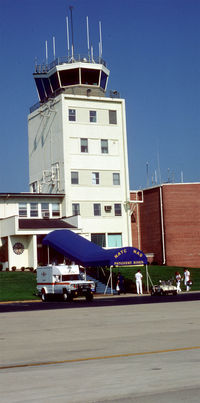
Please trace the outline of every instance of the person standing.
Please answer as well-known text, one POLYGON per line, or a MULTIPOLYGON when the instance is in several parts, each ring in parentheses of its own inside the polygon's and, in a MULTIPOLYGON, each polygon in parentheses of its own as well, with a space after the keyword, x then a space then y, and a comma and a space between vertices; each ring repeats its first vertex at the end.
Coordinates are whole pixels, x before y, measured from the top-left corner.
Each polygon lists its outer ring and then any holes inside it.
POLYGON ((119 296, 122 291, 125 295, 124 279, 123 274, 122 276, 120 272, 119 271, 117 278, 117 282, 116 289, 118 293, 119 296))
POLYGON ((181 276, 179 272, 177 272, 175 273, 176 279, 177 292, 181 292, 181 286, 180 288, 181 280, 181 276))
POLYGON ((137 294, 143 294, 142 287, 142 280, 143 276, 141 272, 141 270, 138 270, 135 275, 136 284, 137 294))
POLYGON ((190 289, 189 283, 190 281, 190 273, 188 269, 186 267, 184 270, 184 284, 186 288, 186 291, 189 291, 190 289))

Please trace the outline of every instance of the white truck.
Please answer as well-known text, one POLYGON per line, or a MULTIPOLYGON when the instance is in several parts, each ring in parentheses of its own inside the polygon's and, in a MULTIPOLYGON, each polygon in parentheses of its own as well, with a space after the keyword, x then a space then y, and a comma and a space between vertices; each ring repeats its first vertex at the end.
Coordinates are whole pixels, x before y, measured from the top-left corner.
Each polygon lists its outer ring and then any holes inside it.
POLYGON ((95 291, 95 281, 87 281, 82 278, 79 267, 80 266, 72 264, 71 266, 62 264, 60 265, 54 265, 42 266, 37 268, 37 285, 38 295, 41 296, 42 301, 44 302, 50 297, 54 296, 61 297, 65 301, 71 301, 75 298, 80 296, 84 296, 88 302, 93 300, 93 294, 95 291))

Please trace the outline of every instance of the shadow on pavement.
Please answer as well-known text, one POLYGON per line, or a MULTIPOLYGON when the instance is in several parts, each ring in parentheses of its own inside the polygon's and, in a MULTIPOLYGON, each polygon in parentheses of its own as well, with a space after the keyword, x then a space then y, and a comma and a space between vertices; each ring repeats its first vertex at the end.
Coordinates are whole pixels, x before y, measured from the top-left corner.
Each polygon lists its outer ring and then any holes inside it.
POLYGON ((95 296, 93 302, 86 302, 85 299, 76 299, 72 302, 52 301, 45 302, 35 301, 30 301, 2 303, 0 305, 0 312, 8 312, 31 311, 49 310, 58 309, 64 309, 87 308, 113 306, 144 304, 183 302, 190 301, 200 300, 200 292, 193 292, 189 293, 182 293, 175 296, 170 295, 168 296, 159 296, 141 295, 139 296, 131 294, 125 295, 107 295, 95 296))

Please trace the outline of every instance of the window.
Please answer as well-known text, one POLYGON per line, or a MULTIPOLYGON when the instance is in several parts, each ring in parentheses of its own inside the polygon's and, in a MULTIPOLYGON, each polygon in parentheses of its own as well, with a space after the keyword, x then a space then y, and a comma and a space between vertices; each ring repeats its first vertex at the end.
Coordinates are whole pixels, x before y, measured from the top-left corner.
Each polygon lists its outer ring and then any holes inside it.
POLYGON ((98 245, 102 247, 105 247, 106 246, 106 242, 105 233, 101 233, 97 234, 93 233, 92 235, 91 233, 91 242, 96 243, 94 244, 98 245))
POLYGON ((113 173, 113 185, 120 185, 120 173, 113 173))
POLYGON ((72 206, 72 215, 80 215, 80 204, 78 203, 73 203, 72 206))
POLYGON ((60 204, 58 203, 52 203, 52 217, 60 217, 60 204))
POLYGON ((30 204, 30 216, 33 217, 38 217, 38 203, 34 202, 33 202, 31 203, 30 204))
POLYGON ((94 184, 98 185, 100 182, 99 177, 99 173, 97 172, 92 172, 92 184, 94 184))
POLYGON ((96 203, 93 205, 94 211, 94 216, 101 216, 101 204, 100 203, 96 203))
POLYGON ((69 109, 69 121, 76 121, 76 110, 74 109, 69 109))
POLYGON ((102 154, 107 153, 108 153, 108 140, 106 140, 102 139, 101 142, 101 153, 104 153, 102 154))
POLYGON ((90 122, 95 123, 96 123, 97 119, 97 115, 96 111, 89 111, 90 117, 90 122))
POLYGON ((42 217, 46 218, 49 217, 49 203, 44 202, 42 203, 41 204, 41 209, 42 217))
POLYGON ((84 138, 82 138, 81 141, 81 152, 84 153, 88 153, 88 139, 84 138))
POLYGON ((109 124, 117 124, 117 111, 115 110, 109 110, 109 124))
POLYGON ((122 214, 121 208, 121 204, 114 204, 115 214, 115 216, 121 216, 122 214))
POLYGON ((31 185, 32 191, 33 193, 37 193, 37 181, 33 182, 31 185))
POLYGON ((79 177, 78 172, 71 172, 71 184, 79 184, 79 177))
POLYGON ((22 217, 27 217, 27 203, 19 203, 19 216, 22 217))
POLYGON ((108 234, 108 247, 112 247, 113 248, 118 247, 122 247, 122 234, 120 233, 118 234, 108 234))

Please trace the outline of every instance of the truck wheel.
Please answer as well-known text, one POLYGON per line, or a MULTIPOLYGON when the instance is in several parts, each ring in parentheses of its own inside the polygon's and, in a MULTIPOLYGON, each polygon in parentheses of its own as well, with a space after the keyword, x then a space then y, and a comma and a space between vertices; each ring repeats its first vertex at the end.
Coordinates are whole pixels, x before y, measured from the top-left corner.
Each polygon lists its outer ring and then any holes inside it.
POLYGON ((68 302, 72 301, 73 299, 73 297, 69 294, 68 294, 66 290, 63 290, 63 301, 68 302))
POLYGON ((93 300, 93 294, 91 293, 92 294, 87 294, 86 297, 86 301, 88 302, 92 302, 93 300))
POLYGON ((63 301, 66 302, 68 298, 67 293, 65 291, 63 294, 63 301))
POLYGON ((47 300, 47 295, 45 291, 46 290, 42 290, 42 292, 41 296, 42 302, 46 302, 47 300))

